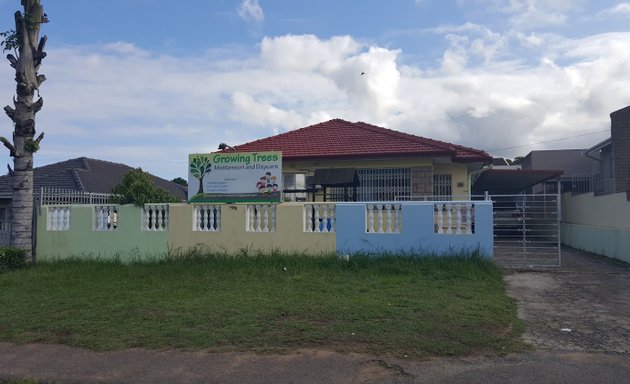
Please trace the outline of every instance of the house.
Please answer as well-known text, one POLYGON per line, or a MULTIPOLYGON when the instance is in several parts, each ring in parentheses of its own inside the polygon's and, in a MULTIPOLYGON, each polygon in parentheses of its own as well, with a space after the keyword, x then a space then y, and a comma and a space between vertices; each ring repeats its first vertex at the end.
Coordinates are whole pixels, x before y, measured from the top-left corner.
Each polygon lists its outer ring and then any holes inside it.
POLYGON ((294 192, 285 195, 285 200, 303 200, 354 201, 386 201, 414 199, 420 197, 440 196, 450 198, 456 196, 467 199, 470 193, 471 175, 492 161, 492 157, 483 151, 388 129, 362 122, 349 122, 338 118, 328 121, 225 149, 239 152, 282 151, 284 190, 294 192))
MULTIPOLYGON (((539 171, 546 170, 556 170, 564 172, 560 179, 563 192, 577 191, 583 188, 584 180, 590 180, 591 176, 597 169, 597 161, 592 158, 584 156, 588 149, 562 149, 558 150, 538 150, 532 151, 524 157, 521 163, 523 170, 535 170, 539 171)), ((542 186, 538 186, 531 191, 534 193, 538 193, 542 191, 542 186)))
MULTIPOLYGON (((113 188, 122 181, 123 174, 134 168, 124 164, 82 157, 34 168, 34 195, 37 203, 42 189, 52 189, 65 192, 70 191, 74 193, 81 192, 86 196, 90 194, 110 194, 113 188)), ((8 175, 0 176, 0 245, 8 245, 9 234, 10 211, 12 195, 12 178, 8 175)), ((177 197, 185 200, 185 189, 179 185, 153 175, 153 180, 157 186, 168 191, 177 197)))
POLYGON ((610 113, 611 125, 611 137, 586 150, 585 155, 597 164, 591 180, 586 183, 580 194, 562 194, 562 241, 565 245, 630 262, 630 196, 630 106, 610 113))

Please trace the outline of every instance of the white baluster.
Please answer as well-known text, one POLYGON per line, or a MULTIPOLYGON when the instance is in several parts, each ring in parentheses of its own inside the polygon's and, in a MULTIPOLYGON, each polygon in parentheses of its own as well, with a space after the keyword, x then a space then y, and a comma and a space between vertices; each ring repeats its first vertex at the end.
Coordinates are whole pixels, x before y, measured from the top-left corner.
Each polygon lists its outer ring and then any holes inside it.
POLYGON ((323 226, 322 227, 322 232, 330 232, 330 230, 328 227, 330 220, 329 222, 330 217, 329 216, 328 209, 329 205, 324 203, 321 207, 322 212, 321 214, 323 226))
POLYGON ((143 230, 148 231, 146 230, 151 230, 150 225, 149 227, 150 217, 150 213, 151 207, 149 206, 145 206, 144 209, 144 217, 143 230))
POLYGON ((392 216, 393 218, 392 211, 392 205, 390 204, 386 204, 385 207, 386 212, 386 216, 385 218, 386 222, 385 231, 388 233, 392 233, 392 226, 393 228, 392 221, 392 216))
POLYGON ((377 206, 378 226, 377 233, 382 233, 384 232, 383 225, 383 205, 381 204, 377 204, 377 206))
POLYGON ((221 225, 221 206, 214 206, 216 210, 215 219, 216 224, 215 227, 215 231, 220 231, 221 225))
POLYGON ((97 207, 99 206, 95 207, 96 211, 96 221, 95 230, 99 231, 103 230, 103 207, 97 207))
POLYGON ((330 213, 331 221, 331 232, 336 232, 336 205, 332 204, 331 207, 330 213))
POLYGON ((57 212, 57 221, 55 226, 55 230, 61 230, 63 229, 64 217, 64 212, 62 208, 60 207, 58 207, 56 208, 57 212))
POLYGON ((467 203, 466 205, 465 203, 465 222, 466 234, 472 234, 472 228, 473 210, 473 206, 475 205, 471 204, 467 203))
POLYGON ((65 207, 63 218, 63 230, 69 230, 70 228, 70 222, 71 216, 70 218, 71 212, 69 207, 67 207, 66 209, 65 207))
POLYGON ((303 208, 304 210, 305 216, 304 214, 305 219, 304 228, 305 228, 305 232, 313 232, 313 219, 312 208, 313 206, 309 204, 305 204, 303 208))
POLYGON ((260 205, 256 205, 256 211, 255 209, 256 217, 255 231, 260 232, 262 229, 261 221, 262 219, 261 207, 260 205))
POLYGON ((202 213, 204 209, 204 206, 194 206, 193 215, 193 230, 196 231, 200 231, 202 230, 201 225, 202 220, 201 219, 202 213))
POLYGON ((446 233, 449 234, 453 233, 452 226, 452 206, 451 204, 447 204, 445 205, 446 209, 446 215, 447 213, 446 220, 447 218, 446 227, 446 233))
POLYGON ((248 205, 247 208, 247 224, 246 222, 247 227, 247 231, 254 231, 254 226, 253 228, 254 220, 254 206, 252 205, 248 205))
POLYGON ((270 207, 271 211, 271 224, 270 231, 271 231, 275 232, 276 224, 276 207, 275 205, 271 205, 270 207))
POLYGON ((215 224, 215 206, 208 206, 206 213, 207 222, 206 225, 206 229, 210 231, 216 231, 215 224))
POLYGON ((396 234, 401 232, 402 222, 402 217, 401 219, 402 214, 401 209, 401 205, 399 204, 395 204, 393 205, 394 213, 394 226, 393 230, 396 234))
POLYGON ((164 205, 166 206, 163 206, 163 220, 162 225, 163 223, 161 230, 167 231, 168 229, 169 216, 169 212, 168 205, 164 205))
POLYGON ((314 232, 319 233, 322 231, 322 226, 320 214, 320 206, 318 205, 314 205, 314 221, 315 225, 314 232))
POLYGON ((456 229, 455 233, 458 234, 462 234, 462 206, 458 204, 456 206, 455 204, 456 216, 456 229))
POLYGON ((368 232, 370 232, 370 233, 374 232, 374 205, 372 204, 367 204, 366 207, 368 214, 368 232))
POLYGON ((443 228, 443 204, 436 204, 434 205, 437 209, 437 233, 440 234, 444 233, 443 228))

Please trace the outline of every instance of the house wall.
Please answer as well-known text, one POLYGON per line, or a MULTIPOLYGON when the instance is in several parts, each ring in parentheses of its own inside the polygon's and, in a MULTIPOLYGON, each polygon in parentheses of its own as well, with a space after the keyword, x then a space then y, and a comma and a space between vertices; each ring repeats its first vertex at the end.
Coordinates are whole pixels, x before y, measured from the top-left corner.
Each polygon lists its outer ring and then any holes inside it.
POLYGON ((614 189, 615 192, 630 192, 630 107, 627 107, 611 113, 611 141, 612 147, 613 169, 615 182, 614 189))
POLYGON ((356 168, 361 169, 384 168, 412 168, 412 190, 414 195, 433 195, 433 174, 452 174, 453 195, 468 196, 468 165, 456 163, 440 164, 434 164, 433 159, 426 159, 416 158, 414 159, 376 159, 354 160, 333 160, 311 161, 283 161, 283 173, 297 173, 312 172, 316 169, 321 168, 356 168), (458 187, 458 183, 463 186, 458 187))
POLYGON ((402 230, 398 233, 368 233, 365 229, 365 204, 359 203, 337 203, 337 251, 342 254, 387 252, 393 249, 399 252, 415 252, 442 255, 452 254, 457 252, 479 250, 485 257, 493 257, 492 202, 475 202, 474 206, 475 228, 475 234, 436 234, 434 227, 434 204, 425 202, 411 202, 404 204, 402 212, 402 230))
POLYGON ((0 223, 0 246, 10 246, 11 242, 10 241, 11 215, 11 199, 0 199, 0 209, 4 209, 4 219, 2 223, 0 223))
POLYGON ((561 239, 563 244, 598 254, 630 262, 630 203, 627 199, 626 193, 620 193, 596 196, 592 193, 577 195, 566 193, 562 195, 561 239))
POLYGON ((47 217, 49 213, 47 206, 41 208, 37 223, 37 235, 36 256, 38 260, 45 260, 62 259, 75 256, 95 257, 107 259, 116 258, 127 261, 140 257, 154 258, 165 254, 168 248, 167 232, 158 231, 154 232, 142 231, 142 210, 132 205, 119 206, 119 220, 118 229, 114 231, 93 231, 94 221, 94 205, 71 206, 70 231, 53 231, 47 230, 47 217))
POLYGON ((460 164, 453 163, 449 164, 435 164, 433 174, 452 174, 452 194, 455 196, 468 196, 468 178, 468 168, 466 164, 460 164), (458 186, 459 182, 463 186, 458 186))

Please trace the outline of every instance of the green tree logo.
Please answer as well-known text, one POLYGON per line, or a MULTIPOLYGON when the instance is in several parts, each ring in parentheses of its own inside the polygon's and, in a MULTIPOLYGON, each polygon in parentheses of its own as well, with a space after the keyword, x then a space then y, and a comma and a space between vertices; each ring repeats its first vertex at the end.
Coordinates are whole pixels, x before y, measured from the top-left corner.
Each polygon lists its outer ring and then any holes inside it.
POLYGON ((199 180, 199 188, 197 194, 203 194, 203 179, 205 175, 211 171, 211 163, 209 157, 203 156, 197 156, 192 158, 190 162, 189 167, 190 174, 194 177, 199 180))

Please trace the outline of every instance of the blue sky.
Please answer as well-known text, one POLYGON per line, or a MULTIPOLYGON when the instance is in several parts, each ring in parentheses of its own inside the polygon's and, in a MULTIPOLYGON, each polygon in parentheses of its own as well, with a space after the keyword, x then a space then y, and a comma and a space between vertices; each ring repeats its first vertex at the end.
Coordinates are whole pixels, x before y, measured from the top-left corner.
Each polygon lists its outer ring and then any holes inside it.
MULTIPOLYGON (((42 0, 50 21, 41 31, 48 36, 47 56, 40 70, 48 79, 40 89, 45 102, 36 126, 47 134, 36 157, 36 166, 81 156, 126 163, 166 178, 185 177, 187 154, 214 151, 220 141, 235 145, 334 118, 366 122, 414 134, 482 149, 492 154, 510 157, 524 155, 533 149, 586 148, 609 136, 609 113, 630 104, 630 2, 565 0, 413 0, 379 1, 190 0, 185 2, 158 0, 42 0)), ((8 61, 0 67, 0 101, 7 105, 16 91, 8 61)), ((19 0, 0 0, 0 30, 13 29, 12 15, 19 7, 19 0)), ((11 136, 10 120, 6 118, 0 135, 11 136)), ((5 150, 0 160, 12 162, 5 150)))

